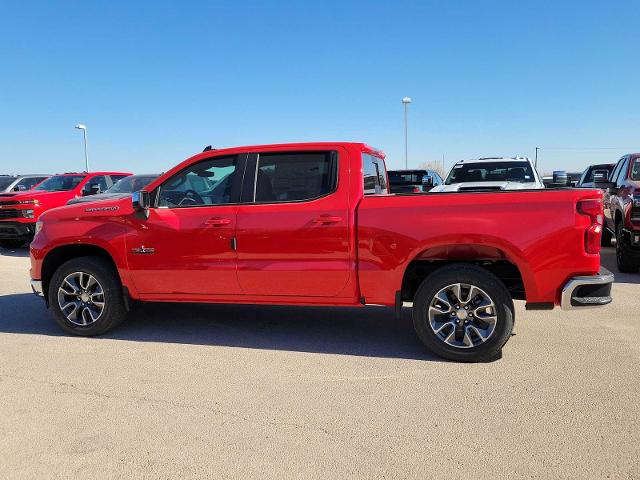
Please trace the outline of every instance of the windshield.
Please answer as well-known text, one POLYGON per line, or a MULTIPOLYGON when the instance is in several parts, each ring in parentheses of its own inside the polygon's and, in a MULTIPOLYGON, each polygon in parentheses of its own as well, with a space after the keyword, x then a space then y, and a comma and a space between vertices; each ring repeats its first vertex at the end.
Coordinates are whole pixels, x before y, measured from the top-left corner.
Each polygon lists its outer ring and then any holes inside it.
POLYGON ((85 177, 84 175, 60 175, 56 176, 53 176, 43 182, 33 190, 40 191, 68 191, 73 189, 80 184, 85 177))
POLYGON ((423 177, 427 175, 427 170, 417 170, 415 171, 392 171, 388 172, 389 180, 390 185, 411 185, 422 184, 423 180, 423 177))
POLYGON ((0 191, 5 189, 15 181, 15 178, 13 177, 0 177, 0 191))
POLYGON ((108 189, 105 193, 130 193, 141 190, 150 183, 158 177, 155 175, 136 175, 132 176, 129 176, 122 179, 115 183, 112 187, 108 189))
POLYGON ((497 161, 495 162, 469 163, 464 163, 455 165, 449 174, 445 182, 446 186, 457 183, 480 182, 502 182, 507 181, 524 183, 531 182, 535 182, 535 177, 529 162, 524 161, 520 162, 510 161, 497 161))
POLYGON ((632 166, 631 176, 631 180, 636 181, 640 181, 640 158, 636 158, 632 166))

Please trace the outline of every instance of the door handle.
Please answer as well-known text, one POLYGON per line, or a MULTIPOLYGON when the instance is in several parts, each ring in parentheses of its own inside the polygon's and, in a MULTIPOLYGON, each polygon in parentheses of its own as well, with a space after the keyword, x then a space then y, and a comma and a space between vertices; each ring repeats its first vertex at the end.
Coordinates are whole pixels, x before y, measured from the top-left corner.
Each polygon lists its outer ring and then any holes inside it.
POLYGON ((316 217, 313 221, 314 223, 325 224, 333 224, 338 223, 343 220, 342 219, 342 218, 338 216, 326 215, 322 215, 318 217, 316 217))
POLYGON ((216 226, 216 227, 228 225, 231 223, 231 220, 227 218, 212 218, 205 221, 205 225, 216 226))

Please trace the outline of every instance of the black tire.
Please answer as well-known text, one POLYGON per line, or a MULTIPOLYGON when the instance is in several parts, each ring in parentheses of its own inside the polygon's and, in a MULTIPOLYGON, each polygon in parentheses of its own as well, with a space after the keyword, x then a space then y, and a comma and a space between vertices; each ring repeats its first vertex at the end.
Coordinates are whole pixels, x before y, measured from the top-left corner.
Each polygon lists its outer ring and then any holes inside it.
POLYGON ((604 247, 609 247, 611 246, 612 238, 612 234, 610 230, 605 226, 603 226, 603 228, 601 240, 601 246, 604 247))
POLYGON ((22 247, 26 242, 23 240, 0 240, 0 247, 11 250, 12 249, 16 249, 22 247))
MULTIPOLYGON (((503 282, 490 272, 478 266, 460 263, 443 267, 434 272, 424 279, 417 291, 414 299, 413 318, 414 327, 418 336, 428 349, 439 356, 450 360, 466 362, 481 362, 493 360, 501 357, 502 348, 510 338, 514 324, 514 308, 512 298, 503 282), (459 283, 475 286, 488 296, 495 306, 495 317, 494 330, 487 336, 485 341, 469 347, 451 346, 435 333, 430 324, 428 311, 437 294, 448 286, 459 283)), ((467 327, 461 325, 449 327, 454 329, 463 328, 463 333, 467 331, 467 327)), ((472 324, 480 318, 469 320, 472 324)), ((469 298, 468 303, 472 304, 473 300, 469 298)), ((453 322, 459 317, 452 317, 453 322)), ((457 331, 454 337, 459 336, 457 331)), ((477 340, 482 340, 478 335, 477 340)))
POLYGON ((616 226, 616 258, 618 270, 622 273, 636 273, 640 269, 640 265, 637 260, 630 258, 627 245, 625 244, 623 230, 623 226, 622 222, 618 222, 616 226))
MULTIPOLYGON (((117 272, 110 263, 99 257, 78 257, 64 263, 54 273, 48 287, 48 297, 50 307, 59 326, 68 333, 83 336, 93 336, 103 334, 119 325, 127 316, 124 299, 122 286, 117 272), (79 325, 67 317, 60 306, 58 293, 66 277, 75 273, 80 273, 93 276, 101 288, 104 307, 94 322, 88 325, 79 325)), ((76 318, 76 322, 83 321, 76 318)))

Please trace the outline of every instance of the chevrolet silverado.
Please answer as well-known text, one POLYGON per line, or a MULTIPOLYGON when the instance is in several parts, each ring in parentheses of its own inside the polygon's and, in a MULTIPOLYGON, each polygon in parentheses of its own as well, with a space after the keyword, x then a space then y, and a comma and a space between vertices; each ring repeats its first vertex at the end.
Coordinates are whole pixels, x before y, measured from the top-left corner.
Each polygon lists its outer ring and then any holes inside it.
POLYGON ((206 151, 184 161, 131 197, 62 207, 42 214, 30 249, 33 292, 43 297, 61 328, 71 333, 90 336, 105 333, 125 320, 131 301, 319 305, 356 307, 371 304, 395 307, 397 314, 405 303, 413 304, 413 327, 429 350, 443 357, 461 361, 482 361, 496 358, 511 335, 514 322, 514 300, 526 300, 529 309, 576 309, 609 304, 613 276, 599 267, 603 209, 601 191, 577 189, 459 193, 390 194, 383 153, 361 143, 308 143, 243 147, 206 151))

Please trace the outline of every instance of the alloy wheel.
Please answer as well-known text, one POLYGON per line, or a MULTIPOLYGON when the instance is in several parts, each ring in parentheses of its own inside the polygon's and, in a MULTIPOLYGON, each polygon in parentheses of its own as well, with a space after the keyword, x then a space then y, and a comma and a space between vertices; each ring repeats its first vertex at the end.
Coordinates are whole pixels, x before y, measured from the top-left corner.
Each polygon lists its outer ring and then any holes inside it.
POLYGON ((72 323, 79 326, 88 326, 96 322, 103 313, 105 305, 105 298, 102 286, 94 276, 85 272, 75 272, 66 276, 62 282, 58 290, 58 304, 63 315, 72 323))
POLYGON ((428 311, 429 324, 434 334, 447 345, 458 348, 469 348, 476 347, 486 342, 494 333, 497 321, 497 313, 495 303, 491 297, 483 290, 473 284, 458 283, 447 286, 438 291, 429 304, 428 311))

